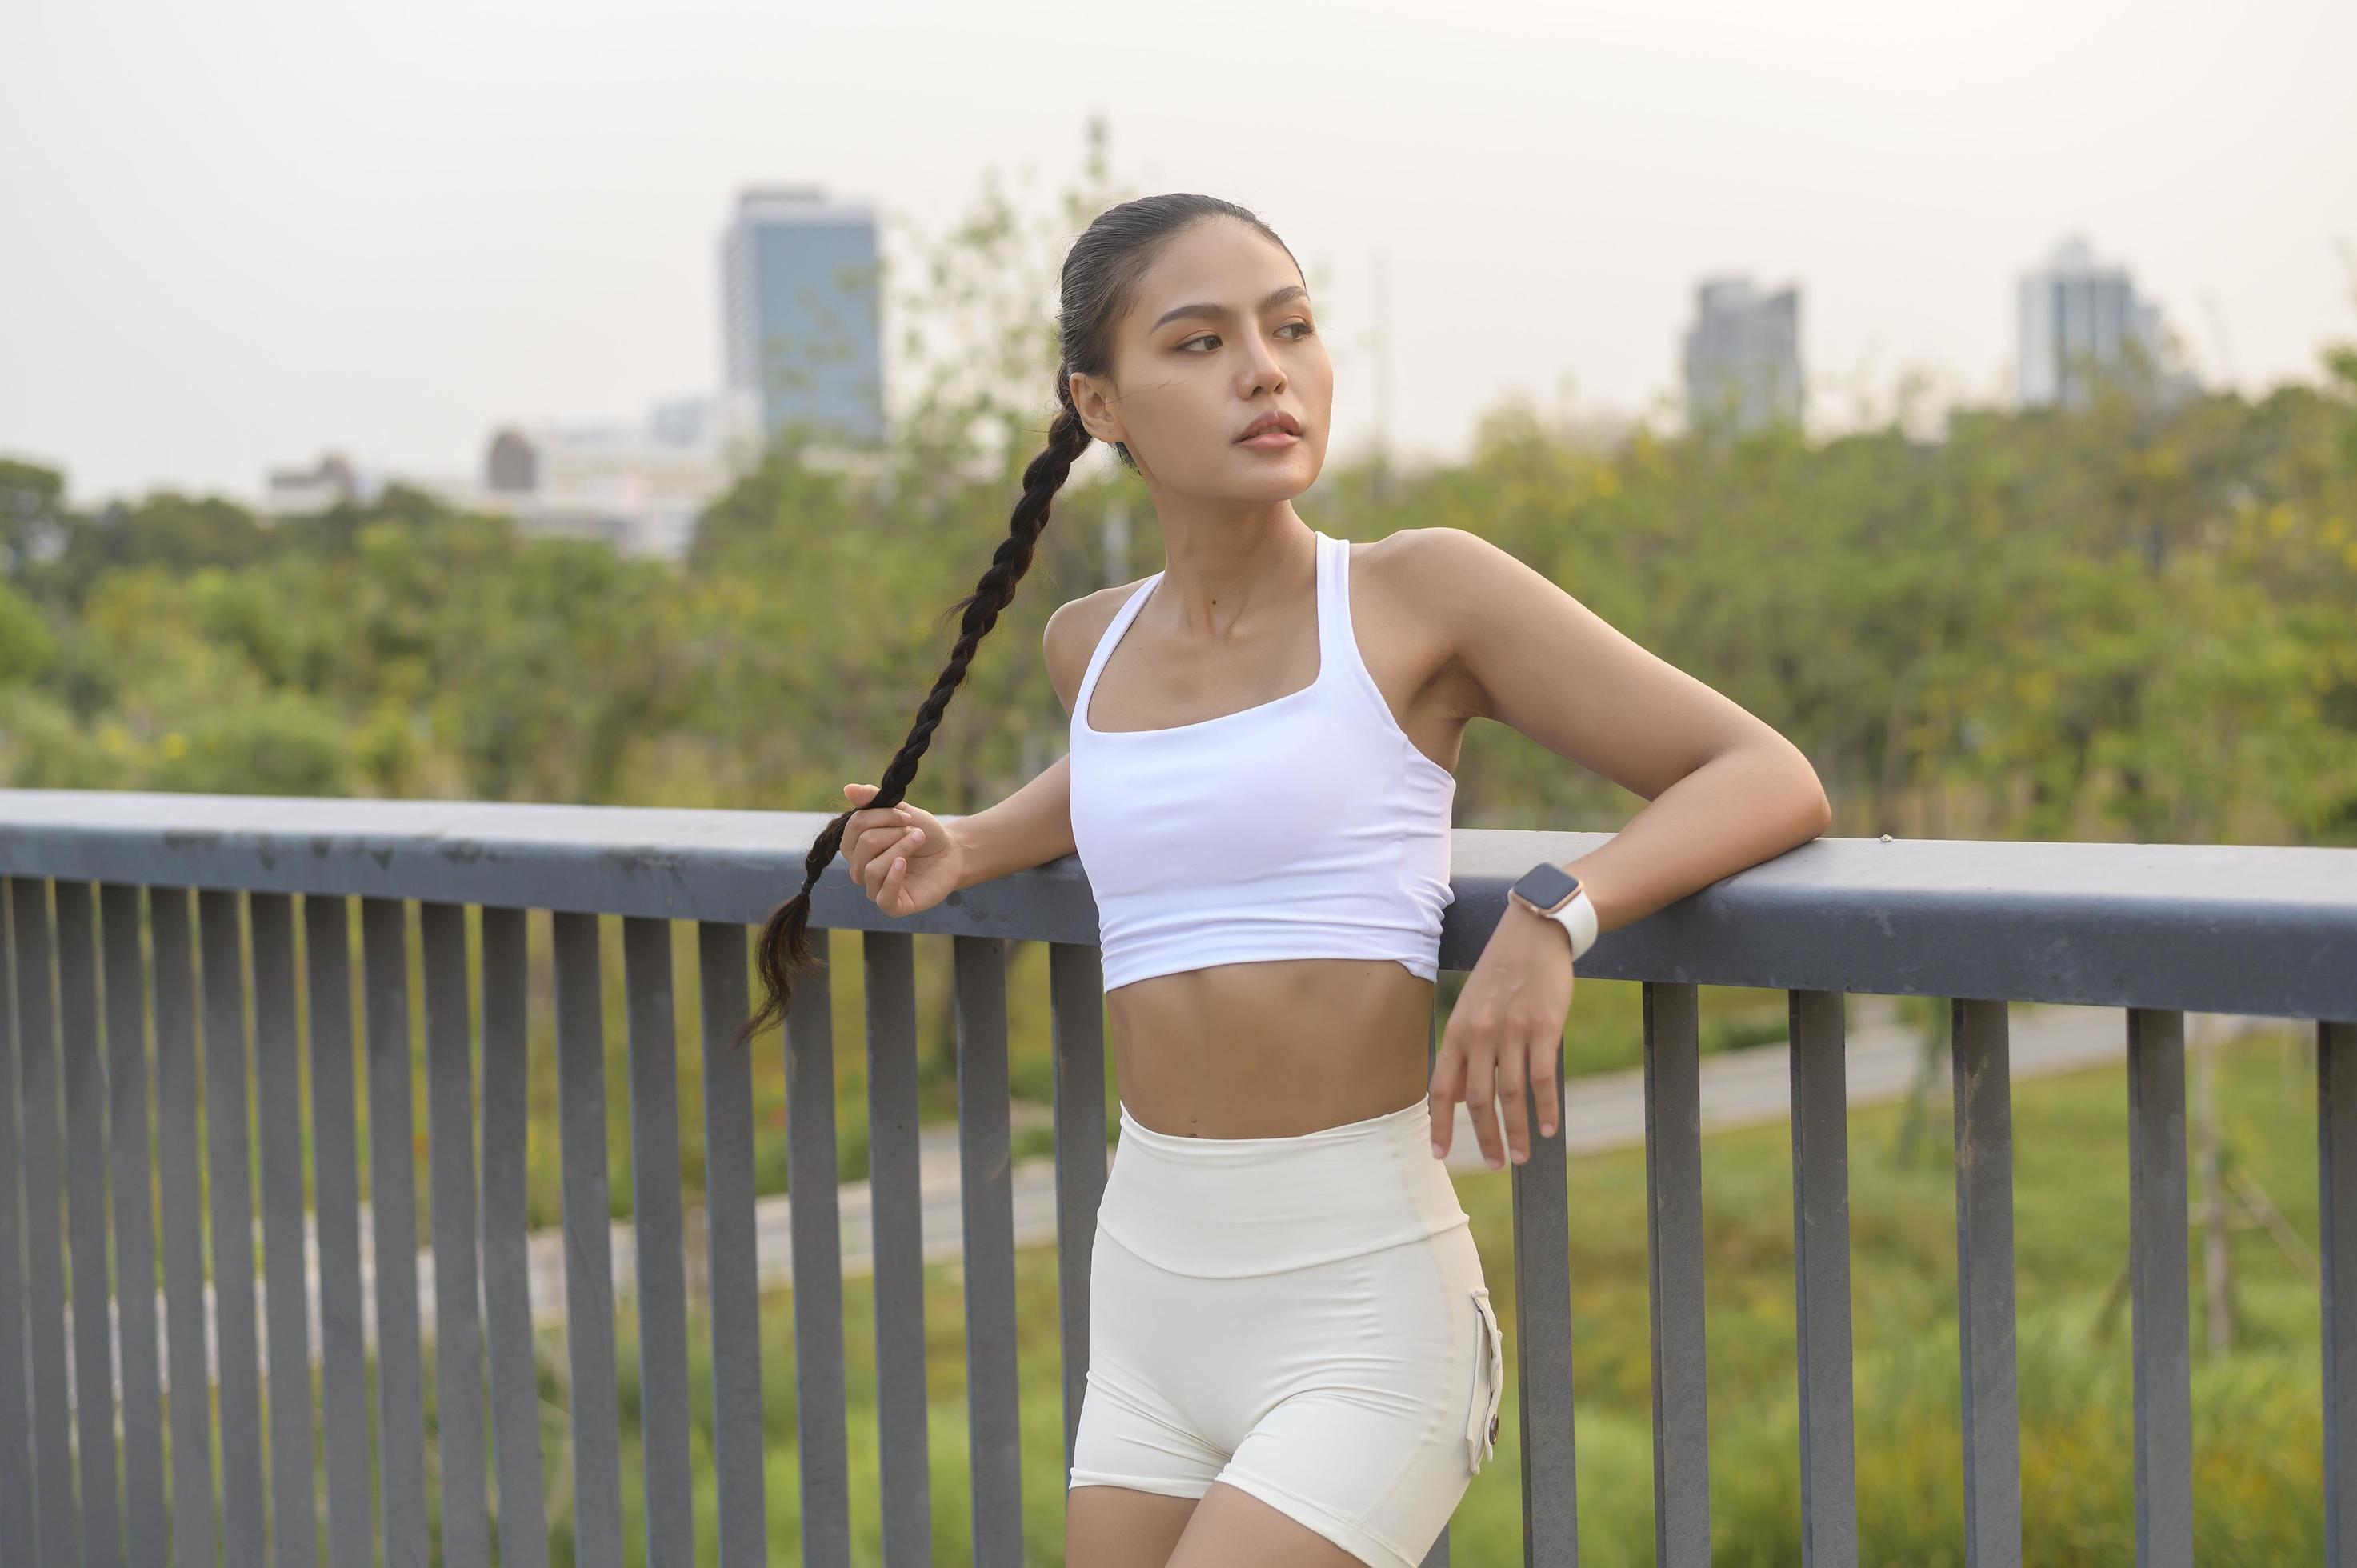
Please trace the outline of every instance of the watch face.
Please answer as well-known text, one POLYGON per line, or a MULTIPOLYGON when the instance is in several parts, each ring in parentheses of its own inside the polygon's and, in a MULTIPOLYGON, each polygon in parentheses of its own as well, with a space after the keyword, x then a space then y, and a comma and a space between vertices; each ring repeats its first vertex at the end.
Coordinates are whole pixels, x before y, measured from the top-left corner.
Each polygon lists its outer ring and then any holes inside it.
POLYGON ((1511 890, 1542 910, 1552 911, 1575 894, 1579 886, 1577 877, 1559 866, 1550 863, 1543 863, 1527 872, 1513 884, 1511 890))

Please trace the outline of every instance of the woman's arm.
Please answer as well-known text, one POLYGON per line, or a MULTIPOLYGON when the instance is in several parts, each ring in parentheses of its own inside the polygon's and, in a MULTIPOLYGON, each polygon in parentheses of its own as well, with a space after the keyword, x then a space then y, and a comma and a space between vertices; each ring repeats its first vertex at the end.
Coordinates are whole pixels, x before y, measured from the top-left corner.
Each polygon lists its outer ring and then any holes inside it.
MULTIPOLYGON (((1649 801, 1613 838, 1569 865, 1590 892, 1601 931, 1620 928, 1696 890, 1818 837, 1832 821, 1825 791, 1809 761, 1790 740, 1722 693, 1637 645, 1540 573, 1476 534, 1438 527, 1413 531, 1415 580, 1448 628, 1455 656, 1474 679, 1481 713, 1649 801)), ((1453 1006, 1432 1078, 1436 1155, 1447 1154, 1458 1100, 1465 1101, 1478 1142, 1492 1168, 1527 1159, 1531 1108, 1542 1137, 1554 1135, 1562 1097, 1555 1069, 1574 980, 1570 948, 1559 925, 1509 903, 1453 1006)))
POLYGON ((963 852, 956 891, 1076 852, 1070 813, 1070 757, 1068 753, 1006 798, 979 812, 943 821, 963 852))

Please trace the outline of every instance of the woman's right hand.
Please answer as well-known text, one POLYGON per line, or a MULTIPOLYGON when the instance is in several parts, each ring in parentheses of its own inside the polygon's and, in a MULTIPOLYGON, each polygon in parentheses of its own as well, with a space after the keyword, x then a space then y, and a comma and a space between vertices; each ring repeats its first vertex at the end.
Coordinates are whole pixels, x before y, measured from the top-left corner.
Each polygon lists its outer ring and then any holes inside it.
MULTIPOLYGON (((959 886, 964 857, 952 832, 931 813, 905 801, 892 808, 854 810, 845 824, 840 847, 849 859, 851 876, 886 913, 899 917, 917 913, 939 904, 959 886)), ((877 786, 855 782, 845 787, 845 794, 856 805, 876 796, 877 786)))

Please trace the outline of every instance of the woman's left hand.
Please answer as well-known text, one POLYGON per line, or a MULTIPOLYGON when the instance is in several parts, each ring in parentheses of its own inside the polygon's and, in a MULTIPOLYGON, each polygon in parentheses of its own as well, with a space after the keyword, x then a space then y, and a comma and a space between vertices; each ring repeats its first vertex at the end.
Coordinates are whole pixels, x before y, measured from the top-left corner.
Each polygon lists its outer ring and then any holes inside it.
POLYGON ((1435 1061, 1429 1093, 1435 1157, 1445 1157, 1453 1136, 1456 1102, 1464 1101, 1485 1159, 1492 1170, 1502 1167, 1498 1105, 1504 1107, 1505 1142, 1516 1165, 1527 1160, 1530 1138, 1526 1092, 1536 1102, 1540 1136, 1553 1135, 1562 1103, 1557 1070, 1563 1032, 1575 984, 1569 936, 1560 924, 1511 900, 1452 1009, 1435 1061))

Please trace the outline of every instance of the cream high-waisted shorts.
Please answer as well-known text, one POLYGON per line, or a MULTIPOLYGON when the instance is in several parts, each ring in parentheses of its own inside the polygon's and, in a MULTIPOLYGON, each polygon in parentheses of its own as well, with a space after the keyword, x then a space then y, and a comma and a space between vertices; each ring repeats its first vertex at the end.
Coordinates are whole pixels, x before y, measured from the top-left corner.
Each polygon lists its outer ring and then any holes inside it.
POLYGON ((1253 1494, 1369 1563, 1415 1568, 1493 1447, 1502 1384, 1502 1337, 1467 1219, 1442 1163, 1431 1155, 1429 1103, 1424 1099, 1393 1112, 1297 1136, 1226 1139, 1182 1136, 1145 1128, 1124 1107, 1092 1253, 1089 1367, 1069 1485, 1107 1485, 1199 1498, 1216 1479, 1253 1494))

